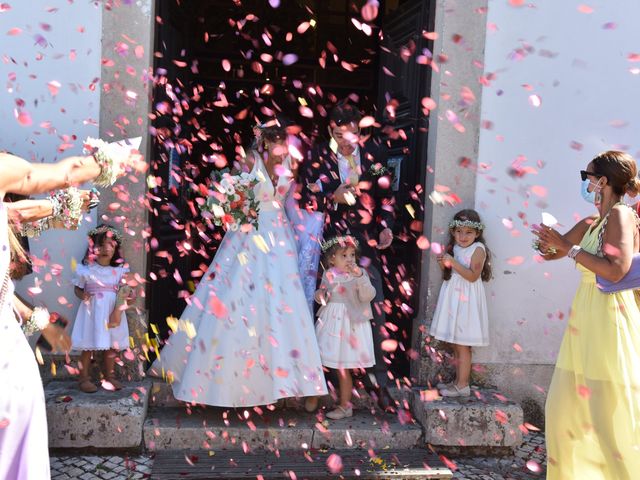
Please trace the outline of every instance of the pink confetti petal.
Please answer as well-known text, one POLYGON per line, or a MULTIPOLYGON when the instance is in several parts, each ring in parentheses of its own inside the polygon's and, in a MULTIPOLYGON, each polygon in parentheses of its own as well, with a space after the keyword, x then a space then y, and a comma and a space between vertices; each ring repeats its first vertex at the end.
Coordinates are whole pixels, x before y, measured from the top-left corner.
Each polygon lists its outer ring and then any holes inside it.
POLYGON ((17 111, 19 110, 14 110, 14 115, 16 119, 21 126, 27 127, 32 125, 33 123, 32 119, 29 113, 23 110, 17 111))
POLYGON ((508 264, 515 266, 523 264, 525 259, 521 256, 516 256, 509 258, 507 261, 508 264))
POLYGON ((366 4, 362 7, 361 12, 362 18, 367 22, 371 22, 375 20, 378 16, 379 2, 376 0, 368 0, 366 4))
POLYGON ((590 399, 591 393, 591 389, 585 385, 578 385, 577 389, 577 393, 586 400, 590 399))
POLYGON ((298 56, 295 54, 291 53, 289 54, 285 54, 282 59, 282 63, 287 66, 296 63, 298 60, 298 56))
POLYGON ((535 473, 539 473, 542 471, 541 467, 537 462, 533 460, 530 460, 526 462, 526 468, 535 473))
POLYGON ((47 83, 47 87, 51 95, 54 97, 59 93, 59 88, 60 90, 61 86, 60 82, 54 80, 47 83))
POLYGON ((7 35, 12 36, 16 36, 22 33, 22 31, 20 28, 14 27, 15 28, 11 28, 7 33, 7 35))
POLYGON ((211 293, 209 300, 209 305, 210 309, 215 316, 219 318, 223 318, 227 316, 228 312, 227 308, 214 293, 211 293))
POLYGON ((594 11, 595 10, 591 7, 587 5, 582 4, 580 5, 579 5, 577 9, 580 13, 589 14, 593 13, 594 11))
POLYGON ((429 248, 430 244, 429 240, 424 236, 420 236, 417 241, 417 245, 421 250, 425 250, 429 248))
POLYGON ((332 474, 338 474, 343 468, 343 464, 342 460, 340 456, 336 454, 331 454, 327 459, 326 464, 332 474))
POLYGON ((391 339, 387 339, 381 342, 381 349, 384 351, 389 352, 393 352, 398 349, 398 344, 397 340, 391 339))

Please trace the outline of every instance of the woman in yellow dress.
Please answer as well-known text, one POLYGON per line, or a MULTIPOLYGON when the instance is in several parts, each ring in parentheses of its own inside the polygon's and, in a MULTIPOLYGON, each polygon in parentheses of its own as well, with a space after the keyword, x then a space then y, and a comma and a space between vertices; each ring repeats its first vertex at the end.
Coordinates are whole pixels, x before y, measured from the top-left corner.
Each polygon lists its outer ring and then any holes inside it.
POLYGON ((628 480, 640 477, 640 312, 632 290, 609 294, 601 292, 596 285, 596 275, 614 282, 621 280, 629 271, 633 255, 639 250, 638 218, 633 209, 620 202, 626 193, 636 196, 640 191, 635 160, 624 152, 608 151, 596 156, 582 173, 582 196, 597 207, 599 215, 582 220, 563 236, 549 226, 537 231, 541 253, 549 260, 567 256, 575 261, 582 274, 581 282, 574 299, 568 324, 561 346, 546 403, 547 479, 578 480, 628 480))

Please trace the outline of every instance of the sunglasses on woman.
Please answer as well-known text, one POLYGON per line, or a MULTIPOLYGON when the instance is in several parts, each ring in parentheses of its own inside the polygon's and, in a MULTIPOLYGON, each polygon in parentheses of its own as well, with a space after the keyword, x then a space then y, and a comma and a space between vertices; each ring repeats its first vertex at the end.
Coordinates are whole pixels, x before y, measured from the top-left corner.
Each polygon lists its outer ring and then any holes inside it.
POLYGON ((594 172, 584 171, 586 170, 581 170, 580 173, 582 182, 583 181, 584 181, 590 176, 597 177, 595 178, 600 178, 605 176, 594 172))

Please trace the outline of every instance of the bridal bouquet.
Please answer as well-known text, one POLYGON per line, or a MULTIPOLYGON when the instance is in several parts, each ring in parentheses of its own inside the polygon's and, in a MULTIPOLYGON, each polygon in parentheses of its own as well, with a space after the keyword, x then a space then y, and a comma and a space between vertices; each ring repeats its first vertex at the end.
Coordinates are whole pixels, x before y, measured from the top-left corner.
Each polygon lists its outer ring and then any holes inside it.
POLYGON ((221 226, 226 230, 236 231, 244 225, 257 225, 259 206, 254 194, 254 187, 258 181, 255 175, 244 172, 238 175, 232 175, 227 171, 217 171, 212 174, 213 182, 213 189, 202 208, 213 215, 214 225, 221 226))

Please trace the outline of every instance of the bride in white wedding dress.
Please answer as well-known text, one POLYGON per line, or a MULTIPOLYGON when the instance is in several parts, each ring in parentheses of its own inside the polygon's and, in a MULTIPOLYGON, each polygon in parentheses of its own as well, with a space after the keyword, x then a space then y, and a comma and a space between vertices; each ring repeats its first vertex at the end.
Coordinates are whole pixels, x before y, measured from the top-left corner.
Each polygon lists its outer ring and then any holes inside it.
POLYGON ((177 331, 171 335, 150 370, 153 375, 165 377, 171 382, 175 398, 187 402, 226 407, 244 407, 271 404, 282 398, 323 395, 327 393, 314 326, 299 277, 295 239, 284 209, 285 198, 292 182, 291 161, 286 149, 286 130, 275 125, 261 130, 265 154, 253 152, 247 157, 249 166, 259 179, 254 191, 259 204, 258 228, 248 233, 227 231, 212 262, 180 318, 177 331))

